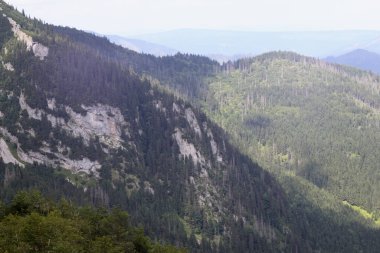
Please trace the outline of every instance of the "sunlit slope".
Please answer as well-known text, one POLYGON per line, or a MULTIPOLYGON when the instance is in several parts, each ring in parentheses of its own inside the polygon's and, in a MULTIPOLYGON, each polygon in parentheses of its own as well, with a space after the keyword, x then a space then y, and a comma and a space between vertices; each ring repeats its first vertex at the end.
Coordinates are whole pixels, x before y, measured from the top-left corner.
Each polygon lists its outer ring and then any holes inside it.
POLYGON ((209 93, 204 107, 212 118, 230 132, 238 144, 251 155, 260 161, 265 161, 273 168, 290 171, 333 193, 341 199, 373 211, 380 209, 380 173, 378 160, 380 156, 380 90, 379 77, 357 70, 329 64, 310 58, 303 57, 292 53, 280 53, 266 54, 252 59, 244 60, 224 66, 224 70, 215 78, 210 78, 209 93))

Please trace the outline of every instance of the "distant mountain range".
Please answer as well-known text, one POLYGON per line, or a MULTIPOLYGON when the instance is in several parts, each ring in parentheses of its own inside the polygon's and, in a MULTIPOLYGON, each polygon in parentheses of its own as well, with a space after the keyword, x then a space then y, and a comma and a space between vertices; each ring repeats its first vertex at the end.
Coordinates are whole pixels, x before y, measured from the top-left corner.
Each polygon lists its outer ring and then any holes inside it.
POLYGON ((356 49, 362 48, 373 52, 380 53, 380 31, 332 31, 310 32, 250 32, 228 31, 185 29, 137 36, 134 38, 152 43, 157 44, 183 52, 204 55, 222 55, 231 57, 237 55, 247 55, 251 56, 271 51, 293 51, 305 55, 322 58, 333 55, 338 55, 346 53, 356 49))
POLYGON ((379 68, 375 60, 378 56, 370 53, 380 54, 380 31, 332 31, 310 32, 250 32, 228 31, 185 29, 137 36, 133 38, 116 35, 107 35, 107 39, 116 44, 140 53, 151 54, 155 56, 162 56, 173 55, 179 52, 206 56, 221 63, 254 56, 271 51, 291 51, 310 56, 319 58, 323 58, 330 62, 344 64, 379 73, 379 68), (332 57, 342 55, 342 58, 332 57), (370 62, 366 62, 369 56, 370 62))
MULTIPOLYGON (((158 44, 149 42, 139 39, 133 39, 116 35, 108 35, 106 36, 109 40, 109 41, 115 44, 134 51, 140 53, 150 54, 158 57, 165 56, 170 56, 174 55, 180 51, 172 48, 171 48, 158 44)), ((209 54, 205 56, 217 61, 222 64, 223 62, 234 61, 242 58, 255 56, 251 54, 238 54, 234 55, 216 54, 209 54)), ((191 53, 196 54, 198 53, 190 51, 184 49, 183 53, 191 53)), ((100 33, 96 35, 102 36, 100 33)))
POLYGON ((128 38, 116 35, 108 35, 107 37, 111 42, 129 49, 139 53, 144 53, 151 54, 156 56, 160 56, 173 55, 177 53, 179 51, 174 49, 154 43, 148 42, 143 40, 135 39, 128 38))
POLYGON ((335 32, 295 32, 291 33, 249 32, 232 32, 197 30, 179 30, 175 31, 140 36, 141 39, 128 38, 116 35, 108 35, 107 38, 112 42, 139 53, 144 53, 156 56, 164 56, 173 55, 179 52, 204 55, 221 63, 249 57, 272 50, 289 50, 307 55, 322 58, 327 62, 340 64, 350 66, 380 74, 380 32, 359 31, 335 32), (329 52, 331 56, 326 57, 329 52))
POLYGON ((363 49, 357 49, 355 50, 350 52, 339 56, 334 57, 332 56, 326 58, 325 60, 331 63, 335 63, 350 66, 380 74, 380 55, 363 49))

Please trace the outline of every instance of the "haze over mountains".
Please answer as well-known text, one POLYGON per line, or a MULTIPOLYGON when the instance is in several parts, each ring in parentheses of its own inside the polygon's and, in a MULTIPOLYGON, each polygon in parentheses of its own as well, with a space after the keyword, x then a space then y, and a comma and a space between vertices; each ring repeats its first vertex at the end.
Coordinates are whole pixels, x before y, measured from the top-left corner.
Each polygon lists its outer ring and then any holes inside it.
POLYGON ((157 44, 138 39, 128 38, 123 37, 118 35, 110 35, 106 37, 112 42, 139 53, 144 53, 151 54, 157 56, 165 56, 177 54, 178 50, 173 49, 157 44))
POLYGON ((249 32, 208 30, 186 29, 136 36, 135 38, 158 44, 187 53, 206 55, 218 54, 231 56, 236 55, 255 55, 271 51, 293 51, 304 55, 322 58, 333 55, 338 55, 360 48, 380 53, 380 31, 332 31, 310 32, 249 32))
POLYGON ((221 63, 254 56, 260 54, 271 51, 291 51, 306 55, 324 59, 329 62, 346 65, 380 74, 380 31, 355 31, 321 32, 248 32, 226 31, 184 29, 160 33, 141 35, 134 39, 125 38, 121 36, 107 36, 112 42, 138 52, 142 52, 159 56, 172 55, 178 52, 205 55, 221 63))
POLYGON ((375 73, 380 74, 380 54, 375 53, 362 49, 357 49, 353 51, 336 57, 331 56, 324 59, 328 62, 340 64, 350 66, 364 70, 371 71, 375 73))
POLYGON ((348 65, 376 72, 376 65, 374 55, 364 54, 364 51, 359 51, 351 54, 339 59, 334 60, 333 56, 339 56, 360 49, 380 54, 380 31, 332 31, 310 32, 249 32, 229 31, 207 30, 184 29, 158 33, 141 35, 131 38, 120 36, 111 35, 107 36, 112 42, 138 52, 142 52, 159 56, 172 55, 178 52, 195 54, 207 56, 222 63, 231 60, 253 56, 271 51, 292 51, 305 55, 325 59, 329 61, 348 65), (373 63, 368 63, 369 66, 365 66, 367 58, 373 63))

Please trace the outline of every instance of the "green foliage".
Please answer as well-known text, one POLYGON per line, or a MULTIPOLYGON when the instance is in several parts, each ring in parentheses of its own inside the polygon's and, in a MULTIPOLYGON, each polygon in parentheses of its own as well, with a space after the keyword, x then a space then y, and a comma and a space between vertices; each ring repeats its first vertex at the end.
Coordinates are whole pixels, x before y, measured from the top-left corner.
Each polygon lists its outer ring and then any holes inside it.
POLYGON ((376 217, 374 213, 370 213, 366 210, 358 206, 354 205, 351 204, 346 201, 343 201, 343 204, 348 206, 357 212, 362 216, 367 219, 371 221, 374 221, 377 226, 380 226, 380 220, 377 218, 376 217))
POLYGON ((0 251, 5 252, 106 252, 112 253, 121 252, 151 253, 158 252, 164 253, 185 252, 172 246, 165 246, 153 243, 143 234, 142 230, 130 226, 128 214, 118 209, 114 209, 110 211, 85 207, 77 208, 65 200, 55 203, 47 200, 38 192, 33 191, 31 192, 19 192, 10 204, 4 207, 5 211, 0 218, 0 251))
POLYGON ((13 35, 11 30, 11 26, 7 18, 1 15, 0 18, 0 45, 1 45, 6 41, 13 35))
POLYGON ((4 126, 10 129, 14 128, 19 117, 20 107, 19 103, 17 98, 13 96, 9 96, 6 94, 1 94, 0 97, 0 110, 4 113, 4 117, 2 117, 1 121, 4 126))
POLYGON ((207 99, 202 106, 214 120, 228 131, 242 150, 258 161, 264 162, 273 168, 281 167, 293 171, 318 186, 328 190, 340 199, 346 199, 377 212, 380 207, 378 161, 379 142, 376 137, 380 135, 379 125, 380 91, 379 77, 368 73, 328 64, 317 60, 286 52, 279 52, 265 54, 252 59, 242 60, 224 66, 224 70, 217 77, 209 79, 209 90, 207 99))

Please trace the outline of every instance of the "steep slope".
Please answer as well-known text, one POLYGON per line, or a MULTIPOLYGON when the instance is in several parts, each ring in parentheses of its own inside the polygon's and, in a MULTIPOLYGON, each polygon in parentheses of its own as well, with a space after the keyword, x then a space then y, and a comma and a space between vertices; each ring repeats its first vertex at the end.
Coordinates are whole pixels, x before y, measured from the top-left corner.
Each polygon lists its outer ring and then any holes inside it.
POLYGON ((380 191, 378 161, 380 147, 378 139, 380 135, 379 119, 380 97, 380 84, 379 77, 353 69, 332 65, 310 58, 303 57, 292 53, 280 53, 265 54, 251 59, 238 61, 233 65, 225 65, 225 71, 210 81, 209 97, 204 104, 210 116, 231 133, 244 150, 258 160, 268 163, 274 168, 278 166, 284 170, 288 170, 333 193, 340 199, 378 213, 380 206, 380 191))
POLYGON ((337 204, 336 199, 325 193, 319 199, 319 189, 291 175, 278 177, 282 185, 293 186, 284 189, 274 178, 231 145, 225 133, 198 110, 182 100, 167 93, 169 87, 185 97, 199 99, 207 89, 204 85, 204 79, 213 77, 221 69, 218 64, 204 57, 179 54, 173 57, 158 58, 133 52, 111 44, 106 39, 72 29, 52 26, 33 20, 29 20, 0 1, 2 30, 0 79, 1 93, 1 146, 3 161, 0 165, 2 184, 1 195, 9 199, 15 190, 34 187, 50 193, 56 198, 65 195, 81 203, 121 207, 131 212, 133 224, 143 224, 150 237, 188 247, 193 252, 373 252, 380 247, 378 239, 379 232, 372 221, 361 217, 349 206, 337 204))
POLYGON ((380 55, 363 49, 358 49, 351 52, 347 53, 346 54, 334 57, 329 57, 325 58, 325 61, 354 67, 364 70, 371 71, 375 73, 380 74, 380 55))
POLYGON ((293 231, 292 225, 284 223, 288 219, 287 204, 283 191, 272 177, 229 144, 224 133, 202 114, 184 102, 159 90, 124 64, 106 56, 107 48, 102 52, 94 44, 108 43, 106 47, 114 47, 117 53, 120 49, 101 39, 78 42, 67 34, 51 31, 61 29, 67 33, 71 30, 41 24, 36 20, 30 21, 2 2, 0 19, 6 30, 2 33, 0 78, 1 143, 3 163, 0 163, 3 182, 3 196, 9 196, 15 189, 36 187, 47 193, 53 188, 56 195, 81 193, 78 197, 79 201, 108 206, 121 206, 132 214, 134 224, 143 224, 150 236, 155 238, 191 248, 192 252, 269 252, 306 247, 307 243, 298 242, 296 233, 283 234, 284 226, 293 231))
MULTIPOLYGON (((378 212, 378 190, 376 160, 378 148, 376 142, 378 119, 378 77, 351 68, 329 65, 311 58, 307 58, 294 54, 278 54, 274 53, 225 65, 221 68, 199 57, 187 57, 189 67, 193 63, 203 61, 203 66, 208 66, 208 70, 201 75, 195 70, 193 74, 200 77, 196 86, 188 85, 184 79, 178 80, 175 85, 156 75, 162 83, 183 94, 196 104, 200 104, 210 117, 231 134, 237 145, 247 154, 267 167, 285 166, 292 169, 299 176, 306 178, 312 183, 320 187, 327 189, 341 200, 350 200, 352 204, 360 206, 374 212, 378 212), (286 132, 280 132, 276 128, 270 130, 277 134, 271 137, 273 147, 265 146, 267 140, 267 125, 271 123, 268 117, 278 118, 277 127, 282 128, 283 120, 287 120, 286 132), (287 117, 295 112, 283 112, 278 108, 286 110, 293 101, 298 101, 307 116, 295 119, 287 117), (299 152, 300 162, 295 164, 290 151, 286 151, 289 146, 299 152), (314 122, 318 127, 312 131, 316 134, 310 135, 310 122, 314 122), (353 121, 367 122, 367 127, 357 126, 353 121), (276 140, 281 140, 281 151, 277 150, 276 140), (324 135, 331 137, 324 137, 324 143, 319 140, 324 135), (227 89, 223 90, 224 83, 228 83, 227 89), (189 92, 193 86, 197 92, 189 92), (341 151, 349 148, 357 151, 341 151), (303 131, 307 141, 300 135, 303 131), (360 129, 363 133, 359 133, 354 129, 360 129), (330 139, 332 144, 328 144, 326 139, 330 139), (361 151, 361 155, 357 157, 356 153, 361 151), (288 159, 293 164, 289 165, 288 159)), ((179 73, 185 69, 195 69, 185 67, 166 72, 167 76, 179 73)), ((156 74, 145 66, 137 65, 136 69, 143 69, 144 73, 156 74)), ((163 69, 173 67, 156 63, 163 69)))

